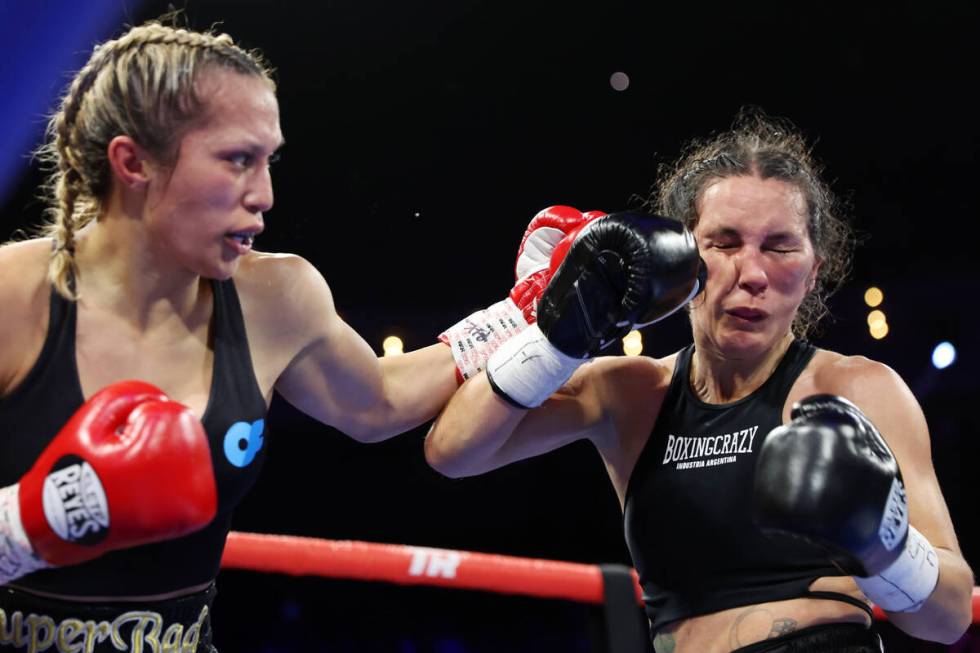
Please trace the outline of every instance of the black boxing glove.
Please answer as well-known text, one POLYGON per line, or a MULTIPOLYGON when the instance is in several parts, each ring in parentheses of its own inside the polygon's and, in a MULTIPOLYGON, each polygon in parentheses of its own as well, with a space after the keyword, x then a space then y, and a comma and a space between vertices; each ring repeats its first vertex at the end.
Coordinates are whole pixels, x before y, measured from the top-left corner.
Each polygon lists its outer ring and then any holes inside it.
POLYGON ((540 328, 551 344, 567 355, 576 358, 591 357, 638 326, 646 326, 662 319, 684 306, 703 286, 704 268, 693 237, 680 222, 668 218, 631 213, 615 213, 594 222, 580 233, 540 299, 538 310, 540 328))
POLYGON ((857 406, 840 396, 815 394, 796 403, 791 412, 791 422, 771 431, 762 444, 756 466, 753 499, 754 520, 764 530, 782 532, 803 537, 824 548, 838 567, 852 575, 867 597, 888 611, 916 611, 929 596, 938 581, 938 560, 930 542, 909 524, 907 497, 897 461, 881 434, 857 406))
POLYGON ((556 249, 553 259, 556 269, 538 304, 538 323, 506 343, 491 356, 487 366, 488 378, 495 391, 514 405, 527 408, 539 405, 565 383, 578 366, 637 326, 644 326, 660 320, 684 306, 703 286, 706 272, 693 237, 677 220, 634 213, 615 213, 591 222, 580 231, 562 260, 554 260, 565 253, 556 249))

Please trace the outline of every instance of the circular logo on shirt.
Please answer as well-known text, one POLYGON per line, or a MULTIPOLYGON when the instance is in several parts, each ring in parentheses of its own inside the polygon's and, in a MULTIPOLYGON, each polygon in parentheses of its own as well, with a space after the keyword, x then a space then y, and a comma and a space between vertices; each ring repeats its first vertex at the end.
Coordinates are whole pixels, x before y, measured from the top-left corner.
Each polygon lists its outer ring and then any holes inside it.
POLYGON ((90 464, 76 455, 68 455, 61 458, 54 464, 44 481, 42 499, 44 514, 51 529, 62 539, 68 542, 84 545, 96 545, 107 536, 110 521, 108 502, 100 479, 90 464))
POLYGON ((243 422, 236 422, 228 430, 224 439, 224 451, 226 458, 232 465, 242 468, 247 466, 252 462, 263 445, 264 419, 259 419, 253 423, 243 422))

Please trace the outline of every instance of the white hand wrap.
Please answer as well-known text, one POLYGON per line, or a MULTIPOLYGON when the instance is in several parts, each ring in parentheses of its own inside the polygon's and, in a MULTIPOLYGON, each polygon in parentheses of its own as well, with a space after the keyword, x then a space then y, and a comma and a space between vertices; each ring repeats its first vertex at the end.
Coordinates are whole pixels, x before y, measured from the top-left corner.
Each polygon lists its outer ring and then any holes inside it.
POLYGON ((50 565, 35 555, 29 540, 23 528, 19 510, 19 483, 0 489, 0 585, 50 565))
POLYGON ((916 612, 931 594, 937 584, 939 575, 939 561, 935 550, 926 538, 909 524, 908 534, 903 552, 896 560, 879 574, 871 577, 855 577, 856 584, 868 598, 884 610, 892 612, 916 612))
POLYGON ((527 323, 522 312, 511 299, 507 298, 487 308, 475 312, 449 328, 440 335, 439 339, 450 346, 461 380, 469 379, 485 368, 489 358, 503 342, 515 336, 527 328, 527 323))
POLYGON ((587 360, 569 357, 554 347, 539 329, 538 325, 534 324, 515 337, 502 344, 489 359, 487 366, 488 378, 495 391, 515 406, 529 408, 538 406, 565 384, 577 368, 587 360))

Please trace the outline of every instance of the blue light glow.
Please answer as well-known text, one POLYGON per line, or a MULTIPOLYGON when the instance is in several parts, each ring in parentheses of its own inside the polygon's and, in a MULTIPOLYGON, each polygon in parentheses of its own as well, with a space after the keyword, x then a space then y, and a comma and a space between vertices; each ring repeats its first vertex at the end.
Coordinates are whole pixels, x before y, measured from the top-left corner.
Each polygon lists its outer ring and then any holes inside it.
POLYGON ((934 349, 932 355, 932 364, 938 369, 943 369, 953 364, 956 359, 956 351, 954 346, 948 342, 940 342, 934 349))

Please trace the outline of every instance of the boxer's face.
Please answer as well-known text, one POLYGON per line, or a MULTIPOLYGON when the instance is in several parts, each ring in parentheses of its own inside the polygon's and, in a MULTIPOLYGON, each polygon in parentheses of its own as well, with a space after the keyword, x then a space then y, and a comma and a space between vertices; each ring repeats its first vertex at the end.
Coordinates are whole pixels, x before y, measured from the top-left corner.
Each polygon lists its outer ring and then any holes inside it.
POLYGON ((818 264, 808 232, 805 214, 805 199, 797 187, 775 179, 763 180, 754 176, 740 176, 722 179, 707 187, 699 203, 699 221, 693 232, 708 269, 708 280, 703 298, 692 302, 691 316, 693 328, 720 350, 736 358, 760 354, 789 333, 794 316, 805 295, 812 289, 818 264))
POLYGON ((250 235, 256 235, 263 229, 263 213, 273 206, 273 191, 269 168, 270 160, 283 141, 279 123, 278 105, 273 91, 262 78, 216 69, 205 74, 199 82, 201 96, 207 100, 207 118, 184 133, 173 169, 157 169, 148 191, 144 220, 152 243, 172 260, 197 274, 210 278, 228 278, 233 274, 240 258, 251 249, 250 235))

